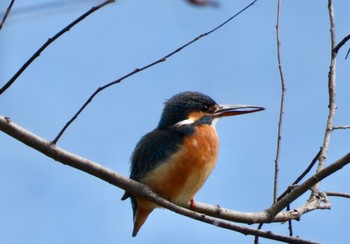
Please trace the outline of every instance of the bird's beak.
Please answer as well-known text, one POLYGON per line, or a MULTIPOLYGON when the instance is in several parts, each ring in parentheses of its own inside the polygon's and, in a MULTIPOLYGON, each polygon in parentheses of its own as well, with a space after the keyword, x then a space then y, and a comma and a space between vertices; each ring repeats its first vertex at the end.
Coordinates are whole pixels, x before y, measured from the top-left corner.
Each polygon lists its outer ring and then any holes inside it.
POLYGON ((214 111, 213 116, 217 118, 229 116, 241 115, 242 114, 252 113, 260 111, 265 110, 265 108, 251 105, 221 105, 214 111))

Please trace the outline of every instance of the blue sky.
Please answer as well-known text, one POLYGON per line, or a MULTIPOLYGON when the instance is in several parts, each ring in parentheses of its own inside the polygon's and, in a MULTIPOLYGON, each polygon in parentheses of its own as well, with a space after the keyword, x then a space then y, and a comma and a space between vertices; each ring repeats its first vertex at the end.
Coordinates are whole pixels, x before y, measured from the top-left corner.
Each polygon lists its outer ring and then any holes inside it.
MULTIPOLYGON (((253 104, 266 107, 264 112, 223 119, 218 122, 217 129, 221 144, 218 163, 205 185, 197 195, 196 200, 240 211, 261 211, 272 204, 273 174, 280 95, 280 83, 276 55, 276 1, 258 1, 255 5, 223 28, 193 44, 161 64, 139 73, 100 93, 64 134, 58 143, 60 147, 97 162, 124 175, 129 176, 129 157, 139 138, 156 126, 165 100, 178 92, 188 90, 199 91, 209 95, 220 104, 253 104)), ((220 1, 220 8, 196 8, 183 1, 150 1, 118 1, 101 9, 73 28, 46 49, 0 98, 0 114, 8 116, 16 123, 48 140, 52 140, 63 126, 97 88, 158 59, 201 34, 215 27, 247 5, 251 1, 220 1)), ((157 210, 152 213, 136 238, 131 238, 132 214, 130 203, 120 201, 123 191, 87 174, 63 165, 0 133, 0 214, 0 243, 214 243, 252 243, 253 238, 195 221, 166 210, 157 210)), ((279 192, 283 191, 307 166, 322 144, 328 109, 327 79, 330 55, 329 23, 327 1, 282 1, 281 25, 282 59, 287 89, 281 151, 279 192)), ((12 14, 0 33, 1 87, 44 42, 99 1, 78 1, 36 10, 35 6, 46 1, 15 1, 12 14)), ((303 216, 300 222, 294 223, 294 233, 302 238, 327 243, 350 243, 350 205, 347 199, 331 198, 332 210, 314 211, 303 216)), ((336 125, 349 124, 350 104, 350 77, 349 60, 344 59, 349 43, 339 51, 337 63, 337 104, 336 125)), ((350 3, 346 1, 335 1, 336 34, 338 42, 350 32, 350 3)), ((329 164, 349 151, 350 141, 349 130, 334 131, 328 155, 329 164)), ((350 167, 348 166, 322 182, 320 190, 350 192, 350 167)), ((263 228, 287 235, 287 224, 272 224, 263 228)), ((292 208, 303 204, 308 197, 309 192, 295 201, 292 208)), ((2 10, 10 1, 1 1, 2 10)), ((260 243, 275 243, 263 238, 260 243)))

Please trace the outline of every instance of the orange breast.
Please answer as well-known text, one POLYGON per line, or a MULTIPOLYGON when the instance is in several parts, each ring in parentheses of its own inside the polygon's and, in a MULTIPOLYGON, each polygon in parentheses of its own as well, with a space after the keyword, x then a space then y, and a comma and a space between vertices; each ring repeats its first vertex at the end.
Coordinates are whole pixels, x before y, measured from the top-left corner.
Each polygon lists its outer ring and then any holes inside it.
POLYGON ((178 152, 171 157, 165 162, 149 173, 140 181, 147 185, 155 192, 159 195, 173 202, 180 204, 187 204, 194 196, 202 186, 210 174, 215 165, 217 160, 218 148, 219 144, 217 135, 215 130, 212 126, 206 125, 200 125, 195 128, 195 133, 191 136, 185 139, 183 145, 178 152))

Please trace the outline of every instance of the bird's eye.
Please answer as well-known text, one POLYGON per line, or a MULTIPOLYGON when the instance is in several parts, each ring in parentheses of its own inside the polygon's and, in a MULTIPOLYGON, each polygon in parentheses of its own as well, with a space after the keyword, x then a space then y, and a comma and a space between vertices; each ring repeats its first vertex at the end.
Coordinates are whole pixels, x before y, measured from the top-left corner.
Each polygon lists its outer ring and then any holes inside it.
POLYGON ((203 110, 208 113, 213 113, 215 110, 216 109, 215 106, 204 105, 204 109, 203 110))
POLYGON ((216 106, 212 105, 214 106, 210 106, 208 109, 209 114, 210 113, 214 113, 215 109, 216 111, 216 106))

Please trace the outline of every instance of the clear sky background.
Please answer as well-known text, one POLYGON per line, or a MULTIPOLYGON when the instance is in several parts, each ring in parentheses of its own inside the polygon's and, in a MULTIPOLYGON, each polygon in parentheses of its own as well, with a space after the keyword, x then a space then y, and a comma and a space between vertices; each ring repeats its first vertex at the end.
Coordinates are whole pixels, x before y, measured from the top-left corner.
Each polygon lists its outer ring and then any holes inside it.
MULTIPOLYGON (((99 163, 124 175, 129 176, 129 157, 139 138, 157 126, 164 101, 176 93, 187 90, 199 91, 209 95, 220 104, 253 104, 266 107, 267 111, 241 116, 222 119, 217 125, 221 145, 217 166, 197 196, 196 200, 240 211, 261 211, 272 204, 273 174, 281 87, 277 64, 275 31, 277 1, 260 1, 223 28, 193 44, 161 64, 139 73, 100 93, 63 135, 58 146, 99 163)), ((48 140, 52 140, 64 125, 97 88, 158 59, 199 35, 215 27, 252 1, 219 1, 220 8, 197 8, 182 0, 171 1, 149 0, 145 1, 118 1, 94 13, 48 47, 0 98, 0 114, 8 116, 16 123, 48 140)), ((0 243, 253 243, 253 238, 196 221, 166 210, 157 210, 152 213, 136 238, 131 238, 132 224, 132 213, 129 201, 120 201, 123 191, 96 178, 52 160, 0 132, 0 243)), ((287 90, 281 149, 279 193, 283 192, 307 166, 322 144, 328 109, 327 77, 330 60, 330 43, 327 1, 282 1, 281 24, 282 60, 287 90)), ((1 87, 46 40, 100 1, 28 1, 15 1, 12 13, 0 33, 0 81, 1 87), (52 3, 47 6, 41 7, 40 3, 52 3)), ((319 210, 304 215, 300 222, 294 222, 294 233, 302 238, 327 243, 350 243, 350 203, 348 199, 332 198, 332 210, 319 210)), ((340 50, 337 62, 337 110, 335 125, 350 124, 350 77, 349 60, 344 59, 350 44, 348 43, 340 50)), ((350 2, 338 0, 335 4, 336 35, 338 42, 350 32, 350 2)), ((349 129, 333 132, 328 158, 328 164, 345 155, 350 149, 349 129)), ((350 167, 348 166, 322 182, 321 190, 350 192, 350 167)), ((264 228, 287 235, 287 224, 264 225, 264 228)), ((308 192, 293 203, 292 208, 298 207, 307 200, 308 192)), ((5 9, 10 1, 1 1, 1 12, 5 9)), ((260 243, 275 243, 262 238, 260 243)))

